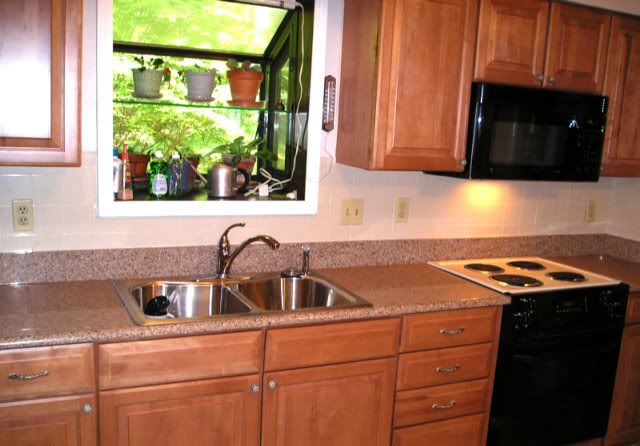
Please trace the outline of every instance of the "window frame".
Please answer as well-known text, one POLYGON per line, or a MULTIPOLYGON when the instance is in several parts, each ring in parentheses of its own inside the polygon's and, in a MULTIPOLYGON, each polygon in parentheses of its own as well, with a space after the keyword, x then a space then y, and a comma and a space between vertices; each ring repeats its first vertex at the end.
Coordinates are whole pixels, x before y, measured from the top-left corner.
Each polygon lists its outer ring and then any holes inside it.
MULTIPOLYGON (((310 95, 310 108, 306 132, 306 160, 305 199, 286 201, 256 200, 252 201, 118 201, 113 200, 112 176, 113 118, 112 75, 113 33, 113 7, 112 0, 98 0, 97 9, 97 40, 96 44, 97 56, 97 127, 98 217, 145 217, 190 216, 267 215, 301 215, 316 214, 318 209, 319 175, 320 164, 321 118, 325 68, 326 45, 328 22, 328 0, 315 0, 314 4, 311 67, 304 67, 311 70, 310 95)), ((300 118, 300 123, 304 126, 305 120, 300 118)))

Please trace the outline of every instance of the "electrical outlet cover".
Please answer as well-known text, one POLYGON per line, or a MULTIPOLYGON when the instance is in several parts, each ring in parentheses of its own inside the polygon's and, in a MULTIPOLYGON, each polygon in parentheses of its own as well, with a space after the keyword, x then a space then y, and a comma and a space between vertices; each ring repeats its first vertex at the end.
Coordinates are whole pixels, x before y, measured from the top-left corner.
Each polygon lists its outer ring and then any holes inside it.
POLYGON ((409 219, 410 202, 410 198, 406 197, 398 197, 396 201, 395 214, 394 222, 399 223, 408 223, 409 219))
POLYGON ((13 226, 14 232, 32 232, 34 228, 33 207, 32 200, 28 199, 23 200, 12 200, 12 208, 13 226))

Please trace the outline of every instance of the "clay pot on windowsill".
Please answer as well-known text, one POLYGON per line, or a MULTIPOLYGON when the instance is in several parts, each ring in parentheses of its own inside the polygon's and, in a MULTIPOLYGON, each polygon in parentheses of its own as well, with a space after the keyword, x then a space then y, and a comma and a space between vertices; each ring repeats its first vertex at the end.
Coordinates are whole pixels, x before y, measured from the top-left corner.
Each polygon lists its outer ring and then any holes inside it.
POLYGON ((235 155, 231 154, 223 154, 223 161, 225 164, 246 170, 250 174, 251 174, 257 159, 256 156, 242 157, 238 163, 234 165, 233 158, 234 160, 235 155))
MULTIPOLYGON (((147 166, 150 160, 150 156, 149 155, 129 153, 129 162, 131 166, 131 170, 132 178, 146 178, 146 174, 147 166)), ((122 157, 122 153, 119 156, 120 160, 122 157)))
POLYGON ((237 69, 239 70, 231 70, 227 71, 227 76, 229 81, 232 99, 236 103, 255 103, 264 75, 263 73, 259 71, 237 69))

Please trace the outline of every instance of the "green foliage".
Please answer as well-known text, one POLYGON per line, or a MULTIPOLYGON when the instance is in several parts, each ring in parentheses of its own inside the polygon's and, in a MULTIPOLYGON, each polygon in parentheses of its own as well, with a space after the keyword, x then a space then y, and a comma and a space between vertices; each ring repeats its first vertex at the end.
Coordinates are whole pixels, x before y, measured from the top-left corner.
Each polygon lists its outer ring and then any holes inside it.
POLYGON ((258 64, 253 64, 247 60, 243 61, 241 65, 235 58, 231 58, 227 60, 226 66, 231 70, 236 70, 253 71, 262 72, 262 67, 258 64))
POLYGON ((286 10, 213 0, 113 0, 114 41, 144 43, 215 50, 262 55, 285 15, 286 10))
MULTIPOLYGON (((184 156, 201 158, 198 170, 205 173, 214 163, 222 161, 222 155, 212 149, 240 137, 252 139, 256 133, 260 115, 256 112, 238 111, 234 110, 162 106, 152 101, 145 105, 115 103, 113 109, 114 145, 120 147, 125 143, 129 145, 131 153, 147 154, 159 150, 167 156, 177 150, 184 156)), ((133 84, 131 70, 137 63, 131 55, 113 54, 113 94, 115 99, 132 99, 133 84)), ((174 79, 162 87, 163 102, 184 103, 187 92, 185 84, 174 79)), ((226 105, 226 101, 231 98, 227 81, 226 77, 218 78, 220 83, 215 89, 213 105, 226 105)), ((173 70, 180 71, 202 62, 198 60, 166 57, 164 64, 173 70)), ((212 61, 208 64, 219 71, 224 69, 224 61, 212 61)))
POLYGON ((137 56, 132 58, 139 64, 138 71, 142 72, 148 69, 152 69, 157 70, 161 69, 164 64, 164 60, 160 58, 150 58, 148 59, 143 56, 137 56))
POLYGON ((218 146, 209 153, 213 154, 228 155, 233 155, 233 164, 237 165, 241 159, 255 155, 259 158, 270 161, 276 161, 277 159, 276 155, 272 152, 260 148, 264 141, 262 138, 256 138, 246 143, 243 135, 223 144, 218 146))

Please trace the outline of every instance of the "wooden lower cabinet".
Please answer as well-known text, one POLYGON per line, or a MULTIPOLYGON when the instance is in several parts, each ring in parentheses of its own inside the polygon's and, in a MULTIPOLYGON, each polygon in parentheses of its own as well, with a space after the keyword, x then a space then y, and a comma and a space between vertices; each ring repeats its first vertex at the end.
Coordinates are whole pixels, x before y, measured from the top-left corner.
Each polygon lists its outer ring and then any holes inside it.
POLYGON ((89 394, 85 395, 14 402, 0 404, 0 445, 7 446, 95 446, 97 441, 96 414, 95 395, 89 394))
POLYGON ((458 446, 480 446, 482 442, 484 423, 484 414, 480 414, 463 417, 432 423, 394 430, 393 446, 424 446, 435 445, 458 446))
POLYGON ((228 446, 259 446, 261 392, 259 374, 247 376, 106 391, 100 393, 100 446, 174 446, 178 445, 201 446, 221 445, 228 446))
POLYGON ((396 358, 383 359, 268 373, 264 377, 264 388, 262 446, 388 446, 390 440, 394 393, 396 358))
POLYGON ((623 335, 617 374, 607 435, 604 442, 606 446, 633 444, 640 441, 640 324, 625 327, 623 335))

